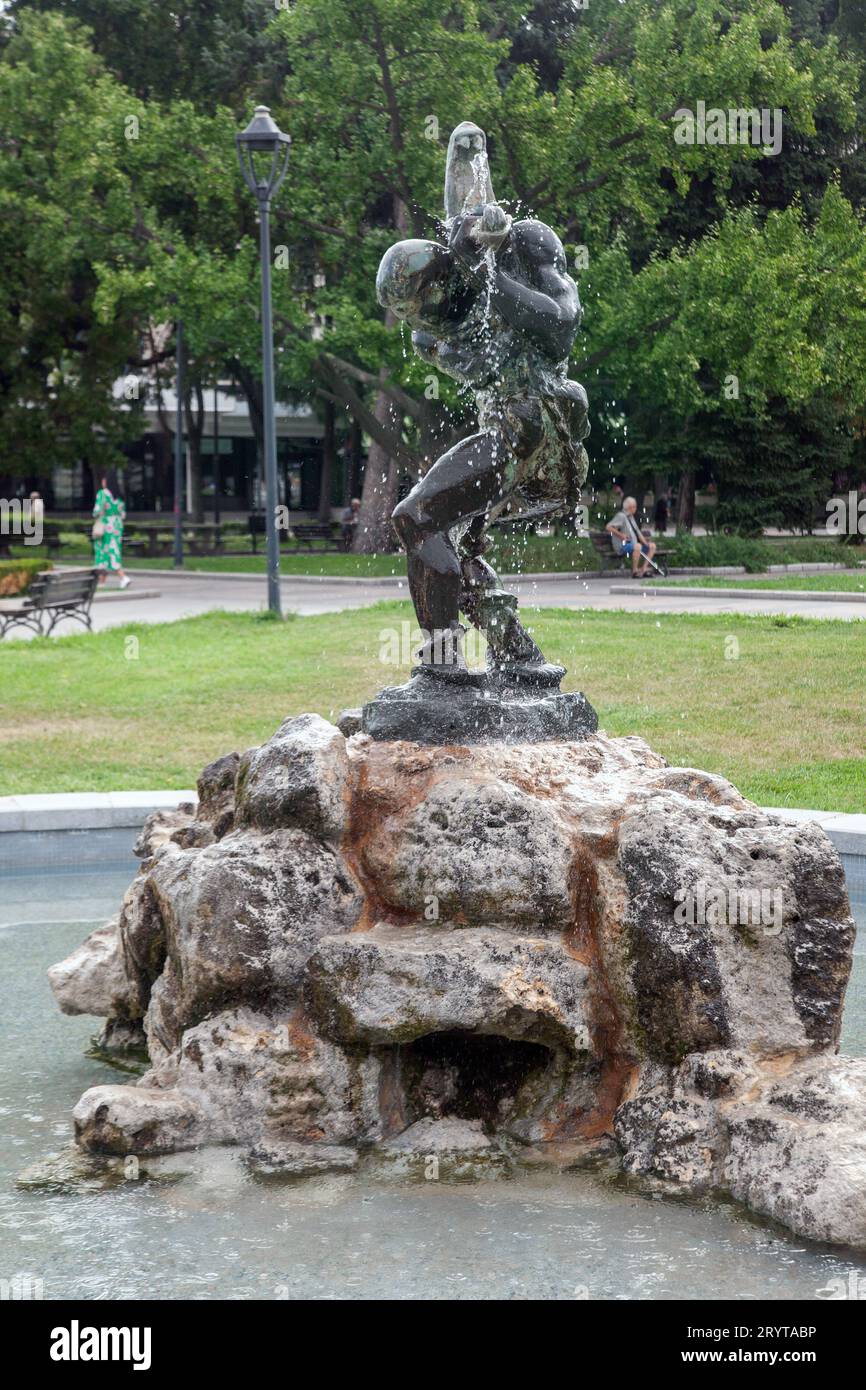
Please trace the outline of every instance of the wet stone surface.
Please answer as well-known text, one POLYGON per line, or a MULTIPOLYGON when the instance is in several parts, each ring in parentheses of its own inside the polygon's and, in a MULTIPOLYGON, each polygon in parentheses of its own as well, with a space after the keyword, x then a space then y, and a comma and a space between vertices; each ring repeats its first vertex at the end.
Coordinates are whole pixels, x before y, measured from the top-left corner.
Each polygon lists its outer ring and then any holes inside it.
POLYGON ((724 779, 690 768, 671 768, 641 740, 594 733, 567 741, 447 743, 350 737, 314 714, 286 720, 267 744, 205 770, 198 806, 144 827, 141 868, 119 913, 50 971, 63 1012, 104 1016, 103 1057, 144 1035, 151 1067, 137 1082, 104 1077, 88 1086, 73 1110, 76 1140, 84 1153, 146 1159, 220 1145, 235 1149, 261 1178, 372 1171, 425 1179, 431 1157, 455 1178, 513 1174, 526 1162, 556 1167, 615 1141, 622 1175, 651 1190, 700 1196, 722 1193, 810 1240, 866 1247, 866 1063, 837 1054, 855 933, 839 857, 820 827, 781 823, 748 802, 724 779), (725 911, 681 910, 693 898, 704 904, 707 884, 719 890, 725 911), (774 909, 741 921, 740 901, 774 909))

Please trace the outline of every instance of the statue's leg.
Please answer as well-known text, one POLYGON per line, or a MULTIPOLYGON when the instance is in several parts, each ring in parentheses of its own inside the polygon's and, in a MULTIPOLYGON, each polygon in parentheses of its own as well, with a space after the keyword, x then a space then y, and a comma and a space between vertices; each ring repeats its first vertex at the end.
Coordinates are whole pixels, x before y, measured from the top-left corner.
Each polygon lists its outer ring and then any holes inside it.
POLYGON ((459 607, 464 574, 449 531, 460 523, 482 514, 503 495, 503 448, 497 437, 491 432, 482 432, 462 441, 444 455, 393 512, 394 527, 407 554, 408 581, 419 625, 430 637, 432 644, 422 658, 424 665, 459 665, 459 647, 454 639, 459 629, 459 607))
POLYGON ((463 583, 460 606, 474 626, 485 633, 488 644, 488 664, 492 669, 506 672, 508 668, 518 665, 526 668, 539 666, 545 663, 544 655, 518 619, 518 601, 515 595, 502 588, 500 580, 491 565, 479 555, 470 551, 462 559, 463 583))

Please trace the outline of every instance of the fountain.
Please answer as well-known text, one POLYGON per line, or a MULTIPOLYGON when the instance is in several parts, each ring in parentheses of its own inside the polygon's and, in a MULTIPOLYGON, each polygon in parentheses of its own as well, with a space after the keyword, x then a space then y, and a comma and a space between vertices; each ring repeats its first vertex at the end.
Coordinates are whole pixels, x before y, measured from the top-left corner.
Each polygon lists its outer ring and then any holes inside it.
POLYGON ((150 1069, 134 1084, 92 1086, 73 1109, 79 1159, 107 1164, 214 1145, 236 1146, 254 1173, 300 1175, 365 1167, 388 1174, 496 1179, 522 1168, 596 1166, 657 1192, 724 1193, 803 1237, 866 1247, 866 1061, 836 1055, 855 932, 838 854, 817 824, 783 824, 750 803, 720 776, 670 766, 639 737, 607 737, 584 698, 561 692, 562 668, 545 661, 482 555, 485 526, 518 495, 570 498, 586 467, 578 441, 585 430, 585 396, 563 371, 579 310, 552 233, 537 223, 512 224, 492 197, 481 131, 464 123, 452 135, 446 184, 449 244, 402 242, 384 257, 379 296, 411 319, 415 348, 475 385, 481 399, 481 430, 442 458, 396 510, 418 621, 429 637, 408 685, 387 690, 338 728, 313 714, 288 719, 263 746, 224 756, 201 773, 196 805, 150 817, 136 847, 142 862, 116 917, 48 973, 61 1010, 105 1018, 104 1049, 146 1046, 150 1069), (488 634, 489 670, 466 670, 459 611, 488 634))
POLYGON ((411 325, 415 353, 475 392, 480 428, 441 457, 394 511, 394 524, 406 552, 410 591, 424 640, 418 665, 406 685, 385 690, 362 710, 361 728, 376 739, 413 738, 425 742, 530 741, 581 737, 597 729, 597 717, 583 694, 560 692, 564 668, 548 662, 519 620, 517 599, 503 588, 485 555, 487 527, 498 517, 541 505, 575 514, 588 460, 581 441, 588 433, 586 391, 567 376, 568 358, 580 320, 580 302, 558 237, 535 218, 515 222, 494 198, 483 131, 466 121, 452 132, 446 161, 445 200, 447 244, 416 239, 397 243, 383 257, 376 280, 379 302, 411 325), (460 611, 487 637, 489 668, 481 672, 469 671, 463 656, 460 611))

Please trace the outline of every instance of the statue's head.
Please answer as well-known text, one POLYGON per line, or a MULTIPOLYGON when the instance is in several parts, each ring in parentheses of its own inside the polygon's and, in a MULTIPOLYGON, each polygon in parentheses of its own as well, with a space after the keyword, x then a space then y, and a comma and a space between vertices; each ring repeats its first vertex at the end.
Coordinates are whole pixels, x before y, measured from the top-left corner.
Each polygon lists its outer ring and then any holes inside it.
POLYGON ((449 220, 471 209, 479 209, 485 204, 495 202, 490 176, 485 133, 473 122, 463 122, 453 130, 449 142, 446 163, 445 186, 445 216, 449 220))

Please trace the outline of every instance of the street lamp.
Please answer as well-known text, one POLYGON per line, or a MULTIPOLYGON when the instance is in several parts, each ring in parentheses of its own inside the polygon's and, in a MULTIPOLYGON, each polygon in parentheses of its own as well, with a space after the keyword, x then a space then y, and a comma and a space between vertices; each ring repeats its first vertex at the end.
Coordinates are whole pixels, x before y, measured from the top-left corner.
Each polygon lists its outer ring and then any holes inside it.
POLYGON ((277 495, 273 342, 271 295, 270 207, 283 182, 288 167, 290 136, 281 132, 265 106, 257 106, 249 126, 235 137, 241 170, 246 184, 257 200, 259 207, 262 316, 263 390, 268 596, 269 609, 279 615, 281 611, 279 580, 279 542, 276 523, 277 495), (270 156, 269 166, 265 157, 256 162, 256 156, 270 156))
POLYGON ((175 568, 183 567, 183 415, 184 377, 184 353, 182 320, 178 319, 176 325, 176 419, 174 444, 173 563, 175 568))

